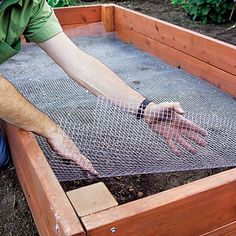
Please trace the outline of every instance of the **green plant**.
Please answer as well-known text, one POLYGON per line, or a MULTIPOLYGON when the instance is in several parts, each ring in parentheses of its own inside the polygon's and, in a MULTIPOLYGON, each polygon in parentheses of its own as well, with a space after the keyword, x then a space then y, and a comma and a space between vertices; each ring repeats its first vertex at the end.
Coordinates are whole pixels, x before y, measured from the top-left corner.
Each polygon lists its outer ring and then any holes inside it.
POLYGON ((172 4, 182 6, 186 12, 190 15, 193 20, 199 20, 204 23, 210 23, 208 22, 219 23, 223 23, 229 20, 230 14, 232 12, 233 6, 233 2, 235 1, 219 0, 172 0, 172 4))
POLYGON ((75 1, 77 0, 47 0, 50 6, 54 8, 55 7, 59 7, 72 6, 77 5, 79 4, 75 1))

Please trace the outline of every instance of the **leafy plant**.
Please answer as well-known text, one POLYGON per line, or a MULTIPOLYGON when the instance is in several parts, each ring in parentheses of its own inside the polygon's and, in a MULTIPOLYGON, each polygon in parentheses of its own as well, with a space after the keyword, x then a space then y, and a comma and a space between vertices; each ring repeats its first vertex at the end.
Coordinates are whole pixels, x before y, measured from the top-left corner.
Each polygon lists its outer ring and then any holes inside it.
POLYGON ((172 0, 172 4, 182 6, 186 12, 190 15, 193 20, 199 20, 204 23, 214 22, 215 23, 223 23, 229 20, 230 14, 232 12, 233 6, 233 0, 229 1, 225 0, 172 0))
POLYGON ((60 7, 71 6, 78 5, 76 1, 77 0, 47 0, 50 6, 54 8, 55 7, 60 7))

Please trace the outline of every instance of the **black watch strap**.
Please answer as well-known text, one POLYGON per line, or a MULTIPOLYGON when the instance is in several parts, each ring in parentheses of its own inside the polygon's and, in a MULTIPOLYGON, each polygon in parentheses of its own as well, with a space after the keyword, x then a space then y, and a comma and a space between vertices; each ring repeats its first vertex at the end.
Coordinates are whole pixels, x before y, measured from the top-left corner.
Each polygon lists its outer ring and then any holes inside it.
POLYGON ((139 107, 136 115, 136 119, 138 119, 138 120, 143 118, 144 117, 144 113, 145 109, 148 105, 148 104, 152 102, 152 101, 147 98, 145 98, 142 103, 141 103, 139 107))

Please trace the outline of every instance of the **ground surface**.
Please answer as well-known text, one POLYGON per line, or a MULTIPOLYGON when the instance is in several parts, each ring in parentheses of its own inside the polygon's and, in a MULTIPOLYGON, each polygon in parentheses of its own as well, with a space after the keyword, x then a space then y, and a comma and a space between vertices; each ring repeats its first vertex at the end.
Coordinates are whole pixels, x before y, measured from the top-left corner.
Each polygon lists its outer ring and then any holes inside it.
MULTIPOLYGON (((38 234, 26 202, 17 179, 14 166, 12 164, 5 170, 0 170, 0 235, 25 235, 29 236, 38 234)), ((122 178, 118 177, 110 179, 105 179, 103 180, 110 190, 113 193, 120 203, 122 203, 171 188, 213 174, 222 170, 205 170, 201 171, 191 171, 178 173, 147 175, 140 175, 132 177, 122 178)), ((236 45, 236 30, 233 23, 215 26, 216 25, 203 25, 203 24, 190 21, 185 13, 172 7, 169 3, 169 1, 143 1, 140 4, 140 1, 128 2, 127 1, 117 3, 131 8, 148 14, 170 22, 211 36, 230 43, 236 45)), ((63 184, 64 189, 71 189, 76 187, 85 185, 85 181, 75 181, 69 183, 63 184)))

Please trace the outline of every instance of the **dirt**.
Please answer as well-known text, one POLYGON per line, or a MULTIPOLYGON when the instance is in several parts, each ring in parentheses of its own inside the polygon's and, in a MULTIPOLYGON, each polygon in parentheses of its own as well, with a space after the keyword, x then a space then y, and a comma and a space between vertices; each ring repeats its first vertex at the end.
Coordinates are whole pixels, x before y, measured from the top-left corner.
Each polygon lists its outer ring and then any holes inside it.
POLYGON ((216 169, 212 170, 196 170, 192 171, 176 172, 161 174, 147 174, 131 176, 96 179, 75 181, 67 182, 61 184, 64 190, 67 191, 75 189, 84 186, 102 181, 108 188, 119 204, 123 204, 137 199, 170 189, 184 184, 189 183, 202 178, 218 173, 226 169, 216 169))
POLYGON ((37 231, 28 206, 25 199, 15 171, 15 168, 11 162, 7 169, 0 171, 0 235, 3 236, 11 236, 9 235, 16 236, 16 235, 23 236, 33 236, 38 235, 37 231))
MULTIPOLYGON (((99 181, 103 181, 120 204, 172 188, 222 171, 224 169, 217 169, 215 170, 209 170, 191 171, 160 174, 137 175, 137 176, 120 177, 101 179, 97 179, 86 181, 75 181, 61 184, 66 191, 99 181)), ((27 204, 18 181, 13 164, 11 163, 6 170, 0 170, 0 235, 3 236, 16 235, 23 236, 38 235, 37 230, 35 226, 27 204)), ((169 1, 157 1, 152 0, 146 1, 135 0, 133 1, 116 1, 117 4, 127 7, 172 23, 195 31, 232 44, 236 46, 236 27, 235 22, 219 25, 209 24, 205 25, 199 22, 193 22, 183 10, 172 6, 169 1)), ((101 2, 109 2, 104 0, 101 2)))

